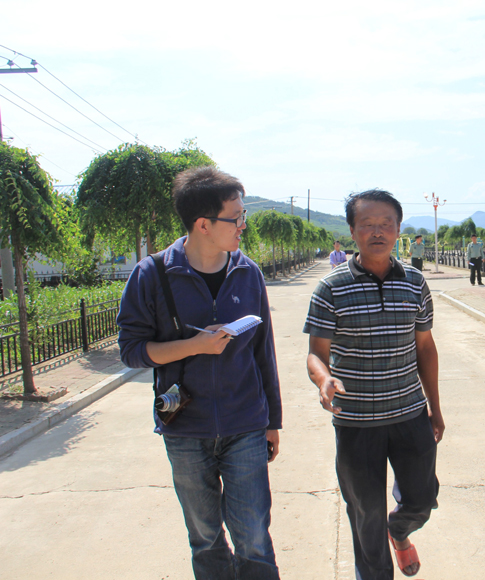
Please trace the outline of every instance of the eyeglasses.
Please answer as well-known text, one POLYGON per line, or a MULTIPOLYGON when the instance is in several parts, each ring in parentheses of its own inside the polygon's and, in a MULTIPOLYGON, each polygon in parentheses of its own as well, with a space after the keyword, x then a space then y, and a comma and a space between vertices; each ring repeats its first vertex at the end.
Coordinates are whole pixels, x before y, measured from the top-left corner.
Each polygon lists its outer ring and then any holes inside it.
MULTIPOLYGON (((203 216, 199 216, 205 219, 209 219, 212 221, 221 221, 235 224, 237 228, 239 228, 246 222, 247 216, 247 210, 243 210, 243 213, 238 217, 233 219, 225 218, 213 217, 203 216)), ((198 220, 193 220, 196 221, 198 220)))

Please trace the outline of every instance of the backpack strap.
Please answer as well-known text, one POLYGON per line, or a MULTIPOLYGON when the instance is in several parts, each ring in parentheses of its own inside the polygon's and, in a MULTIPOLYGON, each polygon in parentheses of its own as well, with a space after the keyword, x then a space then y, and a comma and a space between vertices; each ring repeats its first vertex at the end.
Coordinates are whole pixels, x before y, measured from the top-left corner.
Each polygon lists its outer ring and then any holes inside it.
MULTIPOLYGON (((181 322, 177 312, 171 288, 165 268, 163 256, 160 252, 156 254, 151 254, 150 257, 154 260, 162 287, 170 317, 173 323, 178 339, 181 339, 183 335, 181 322)), ((179 377, 179 385, 182 385, 185 365, 185 359, 183 359, 179 377)), ((154 371, 154 386, 155 396, 157 396, 157 392, 156 388, 158 381, 157 369, 155 366, 154 371)))

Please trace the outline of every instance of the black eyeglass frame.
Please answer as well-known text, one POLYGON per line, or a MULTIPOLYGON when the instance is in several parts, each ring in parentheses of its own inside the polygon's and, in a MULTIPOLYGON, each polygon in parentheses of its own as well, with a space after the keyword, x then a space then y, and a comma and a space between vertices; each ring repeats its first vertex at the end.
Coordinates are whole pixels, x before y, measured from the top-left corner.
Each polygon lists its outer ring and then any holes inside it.
MULTIPOLYGON (((239 228, 246 222, 247 216, 247 210, 243 210, 243 213, 237 218, 229 219, 231 218, 208 217, 210 216, 199 216, 205 219, 209 219, 215 221, 222 221, 228 223, 232 223, 237 227, 235 228, 239 228), (239 226, 238 222, 242 219, 242 220, 239 226)), ((194 223, 196 220, 200 218, 195 218, 194 223)))

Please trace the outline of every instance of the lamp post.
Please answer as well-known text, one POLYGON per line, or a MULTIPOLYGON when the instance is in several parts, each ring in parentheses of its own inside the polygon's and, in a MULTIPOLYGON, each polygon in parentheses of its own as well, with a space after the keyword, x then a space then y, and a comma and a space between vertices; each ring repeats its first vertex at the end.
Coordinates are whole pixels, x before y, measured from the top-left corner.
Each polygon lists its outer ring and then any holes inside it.
POLYGON ((437 210, 438 206, 442 206, 446 203, 446 199, 441 203, 439 203, 439 198, 432 192, 432 198, 428 200, 428 194, 425 193, 424 196, 427 201, 432 202, 435 214, 435 257, 436 273, 438 273, 438 237, 437 214, 437 210))

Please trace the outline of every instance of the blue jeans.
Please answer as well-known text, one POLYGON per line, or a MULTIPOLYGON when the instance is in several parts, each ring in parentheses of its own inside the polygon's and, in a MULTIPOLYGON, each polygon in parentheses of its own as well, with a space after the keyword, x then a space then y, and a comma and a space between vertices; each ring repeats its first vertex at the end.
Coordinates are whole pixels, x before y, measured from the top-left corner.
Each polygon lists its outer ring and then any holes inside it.
POLYGON ((266 431, 263 430, 227 437, 212 439, 187 438, 164 435, 167 453, 172 466, 175 490, 182 507, 189 535, 194 573, 196 580, 279 580, 279 575, 269 530, 271 501, 268 473, 266 431), (233 556, 227 543, 222 525, 224 521, 228 529, 236 552, 233 556))

